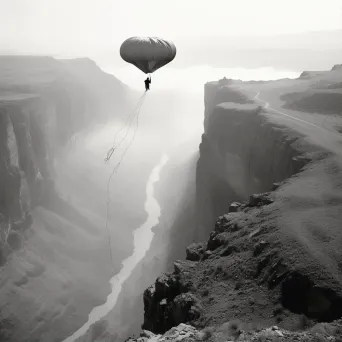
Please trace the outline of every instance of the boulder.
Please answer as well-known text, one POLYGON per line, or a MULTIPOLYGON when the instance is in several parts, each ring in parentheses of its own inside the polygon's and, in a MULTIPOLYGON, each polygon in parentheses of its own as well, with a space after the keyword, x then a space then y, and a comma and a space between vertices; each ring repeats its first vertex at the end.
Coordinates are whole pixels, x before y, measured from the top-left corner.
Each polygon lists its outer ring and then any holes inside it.
POLYGON ((186 248, 186 259, 192 261, 197 261, 201 260, 202 256, 204 253, 206 249, 206 243, 194 243, 192 244, 186 248))
POLYGON ((163 274, 159 277, 157 279, 155 283, 155 294, 156 300, 159 300, 165 298, 173 298, 179 291, 178 287, 178 283, 174 276, 171 274, 165 273, 167 274, 163 274))
POLYGON ((274 191, 278 189, 281 184, 280 182, 275 182, 277 183, 273 183, 272 186, 272 191, 274 191))
POLYGON ((227 242, 227 236, 225 233, 217 234, 217 232, 211 232, 215 234, 210 234, 210 235, 207 246, 207 250, 211 250, 212 251, 226 244, 227 242))
POLYGON ((255 194, 251 195, 249 200, 249 204, 247 204, 251 207, 266 205, 273 203, 273 199, 272 201, 269 197, 270 193, 268 191, 267 193, 255 194))
POLYGON ((240 211, 241 208, 243 204, 238 202, 234 202, 230 204, 229 209, 229 213, 233 212, 237 212, 240 211))
POLYGON ((154 338, 156 335, 151 332, 147 330, 143 330, 140 334, 140 337, 144 337, 149 339, 150 338, 154 338))
POLYGON ((199 305, 198 306, 198 301, 196 297, 191 293, 182 293, 176 297, 173 301, 172 306, 172 313, 174 324, 176 325, 194 320, 199 318, 201 314, 201 309, 199 305))
POLYGON ((176 327, 174 327, 167 332, 167 333, 155 340, 157 342, 165 342, 169 341, 180 342, 192 342, 199 341, 201 340, 201 336, 199 331, 198 331, 193 327, 192 326, 181 323, 176 327))
POLYGON ((255 256, 257 256, 261 254, 267 246, 269 244, 266 241, 262 240, 260 241, 254 245, 253 254, 255 256))
POLYGON ((202 260, 205 260, 211 257, 212 255, 212 251, 209 250, 205 251, 205 252, 202 257, 202 260))
MULTIPOLYGON (((225 231, 234 232, 238 231, 240 229, 239 222, 239 221, 244 213, 241 211, 237 211, 239 212, 233 212, 223 215, 219 217, 215 224, 214 232, 219 233, 221 233, 225 231)), ((241 205, 240 209, 246 205, 241 205)))

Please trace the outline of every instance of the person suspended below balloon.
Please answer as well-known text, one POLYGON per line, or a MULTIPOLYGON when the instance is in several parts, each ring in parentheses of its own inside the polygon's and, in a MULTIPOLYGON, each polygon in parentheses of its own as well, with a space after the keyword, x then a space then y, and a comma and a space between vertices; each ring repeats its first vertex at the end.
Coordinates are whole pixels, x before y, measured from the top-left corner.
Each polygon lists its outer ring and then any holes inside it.
MULTIPOLYGON (((120 54, 123 60, 135 66, 143 72, 150 75, 144 80, 145 86, 145 92, 141 97, 132 113, 127 119, 124 126, 129 122, 129 127, 134 119, 139 113, 144 101, 146 92, 150 89, 151 79, 150 74, 154 72, 172 61, 176 55, 176 48, 173 42, 156 37, 130 37, 123 42, 120 48, 120 54)), ((115 145, 117 134, 124 128, 123 126, 115 136, 113 146, 108 152, 104 162, 108 162, 111 157, 118 146, 115 145)), ((125 138, 120 141, 119 146, 125 138)))
POLYGON ((176 57, 176 48, 173 42, 156 37, 132 37, 125 40, 122 44, 120 50, 120 54, 123 60, 132 64, 146 74, 150 76, 144 81, 145 85, 145 91, 150 90, 151 78, 150 74, 169 63, 176 57))
POLYGON ((150 88, 149 89, 151 82, 151 77, 147 77, 149 78, 146 78, 145 82, 144 80, 145 86, 145 91, 149 90, 150 88))
POLYGON ((139 99, 134 109, 127 118, 124 124, 115 135, 113 145, 107 153, 107 157, 105 158, 105 162, 108 163, 115 152, 126 139, 132 124, 135 120, 136 124, 133 136, 130 142, 123 152, 118 162, 114 167, 109 177, 107 184, 107 199, 106 222, 106 227, 108 231, 110 258, 113 266, 114 265, 111 246, 111 237, 109 225, 110 187, 111 178, 117 171, 123 160, 126 153, 134 141, 139 122, 139 114, 145 99, 147 92, 150 88, 151 80, 151 74, 160 68, 171 62, 176 57, 176 46, 171 42, 155 37, 132 37, 125 40, 122 44, 120 50, 120 54, 123 60, 134 65, 148 76, 145 81, 145 90, 139 99), (117 135, 126 127, 126 132, 123 138, 116 144, 117 135))

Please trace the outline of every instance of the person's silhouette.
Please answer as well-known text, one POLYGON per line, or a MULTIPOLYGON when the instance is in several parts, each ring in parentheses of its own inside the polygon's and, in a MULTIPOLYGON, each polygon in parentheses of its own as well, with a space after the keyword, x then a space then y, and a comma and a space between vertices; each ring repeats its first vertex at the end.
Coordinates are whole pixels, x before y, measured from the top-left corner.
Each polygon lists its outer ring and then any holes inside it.
POLYGON ((150 89, 149 87, 151 82, 151 77, 149 77, 144 81, 145 85, 145 89, 146 91, 150 89))

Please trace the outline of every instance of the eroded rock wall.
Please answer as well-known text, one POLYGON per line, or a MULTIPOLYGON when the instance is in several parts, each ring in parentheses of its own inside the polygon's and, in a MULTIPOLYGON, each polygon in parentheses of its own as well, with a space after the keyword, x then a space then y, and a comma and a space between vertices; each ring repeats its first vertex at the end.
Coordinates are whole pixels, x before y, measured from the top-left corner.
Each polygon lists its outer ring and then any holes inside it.
POLYGON ((200 145, 200 156, 197 166, 196 176, 197 226, 197 240, 202 240, 208 235, 217 217, 227 211, 230 203, 236 200, 246 200, 250 194, 271 190, 273 183, 279 182, 299 171, 306 162, 298 159, 300 153, 296 147, 297 136, 283 128, 270 124, 261 114, 262 108, 249 99, 235 88, 229 88, 229 86, 221 86, 217 83, 208 83, 205 89, 205 132, 202 136, 202 141, 200 145))
POLYGON ((97 122, 104 123, 113 112, 120 116, 121 110, 128 104, 127 87, 110 75, 106 74, 93 62, 87 59, 61 61, 48 57, 36 57, 4 56, 0 59, 0 102, 0 220, 1 226, 0 239, 3 263, 11 250, 19 248, 22 242, 22 234, 32 223, 30 212, 32 208, 38 205, 49 207, 51 198, 55 196, 54 185, 54 160, 66 147, 71 141, 74 135, 90 128, 97 122))
MULTIPOLYGON (((196 197, 197 241, 207 242, 194 244, 187 248, 187 262, 175 262, 175 273, 163 275, 144 293, 145 316, 143 328, 158 333, 163 333, 172 327, 182 323, 191 321, 204 326, 210 317, 211 305, 206 299, 210 291, 210 285, 207 290, 201 287, 213 277, 220 277, 232 284, 234 296, 238 296, 239 289, 236 284, 251 276, 250 282, 254 283, 253 277, 259 277, 257 258, 247 259, 246 252, 259 242, 260 231, 253 230, 258 221, 254 216, 249 225, 246 217, 228 224, 220 221, 227 212, 237 212, 272 203, 267 194, 260 196, 251 194, 262 193, 276 189, 279 183, 299 172, 310 160, 302 154, 299 135, 270 123, 262 113, 262 109, 234 88, 230 94, 229 87, 215 83, 206 85, 205 131, 200 146, 200 157, 197 164, 196 177, 196 197), (235 254, 239 255, 231 269, 224 270, 223 266, 217 265, 216 258, 225 258, 235 254), (213 260, 213 273, 203 263, 211 262, 203 260, 213 260), (240 262, 244 265, 249 259, 250 267, 238 268, 240 262), (247 243, 245 237, 249 233, 251 237, 247 243), (231 102, 221 102, 227 97, 231 102), (244 225, 247 229, 244 233, 241 229, 244 225), (222 233, 228 229, 230 234, 222 233), (220 256, 215 256, 216 249, 220 256), (215 232, 211 232, 215 226, 215 232), (252 239, 255 234, 256 240, 252 239)), ((242 307, 242 303, 239 309, 242 316, 247 314, 242 307)), ((212 315, 215 316, 219 308, 214 308, 212 315)), ((272 267, 271 273, 276 271, 272 267)), ((264 247, 261 242, 260 249, 264 247)), ((266 318, 263 323, 267 325, 266 318)))

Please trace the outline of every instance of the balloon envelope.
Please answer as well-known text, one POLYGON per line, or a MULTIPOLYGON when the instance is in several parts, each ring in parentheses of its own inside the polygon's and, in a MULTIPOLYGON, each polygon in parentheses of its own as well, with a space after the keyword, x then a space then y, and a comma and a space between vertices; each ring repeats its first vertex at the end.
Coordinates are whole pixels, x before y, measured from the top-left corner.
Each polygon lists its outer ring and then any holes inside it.
POLYGON ((145 73, 152 73, 163 66, 171 62, 175 58, 176 54, 176 48, 173 42, 169 41, 156 37, 131 37, 124 41, 121 46, 120 51, 121 56, 125 61, 134 65, 138 68, 145 73))

